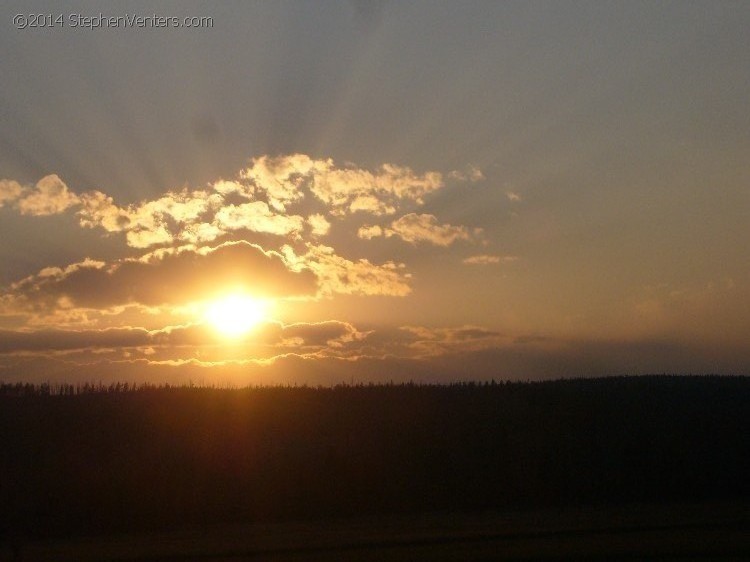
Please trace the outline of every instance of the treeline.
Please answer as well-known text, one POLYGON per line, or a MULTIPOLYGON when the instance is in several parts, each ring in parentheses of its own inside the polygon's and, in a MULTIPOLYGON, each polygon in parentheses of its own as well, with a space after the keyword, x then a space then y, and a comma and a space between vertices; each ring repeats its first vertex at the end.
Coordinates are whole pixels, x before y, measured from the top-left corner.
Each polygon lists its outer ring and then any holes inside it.
POLYGON ((20 382, 14 383, 0 383, 0 396, 68 396, 84 394, 92 394, 113 393, 160 390, 167 390, 171 388, 180 388, 167 385, 158 385, 147 383, 114 382, 108 384, 87 382, 74 384, 66 383, 24 383, 20 382))
MULTIPOLYGON (((32 383, 24 382, 8 383, 0 382, 0 396, 44 396, 59 395, 68 396, 84 394, 103 394, 137 392, 168 391, 181 391, 185 389, 198 390, 238 390, 237 385, 232 387, 189 383, 185 385, 178 385, 147 383, 117 382, 106 383, 84 382, 75 384, 58 382, 32 383)), ((395 387, 433 387, 437 386, 444 387, 468 387, 525 384, 516 382, 498 382, 492 381, 478 381, 456 382, 440 385, 432 383, 417 383, 413 382, 401 383, 341 383, 332 387, 321 386, 313 387, 319 390, 331 388, 337 390, 351 388, 395 387)), ((298 385, 255 386, 239 387, 245 390, 267 388, 298 388, 309 389, 308 385, 298 385)))
POLYGON ((4 533, 40 536, 166 528, 173 526, 435 510, 471 510, 628 503, 732 500, 750 501, 750 379, 743 377, 667 377, 660 376, 497 384, 342 386, 331 388, 281 387, 234 389, 141 386, 52 388, 11 385, 0 386, 0 528, 4 533))

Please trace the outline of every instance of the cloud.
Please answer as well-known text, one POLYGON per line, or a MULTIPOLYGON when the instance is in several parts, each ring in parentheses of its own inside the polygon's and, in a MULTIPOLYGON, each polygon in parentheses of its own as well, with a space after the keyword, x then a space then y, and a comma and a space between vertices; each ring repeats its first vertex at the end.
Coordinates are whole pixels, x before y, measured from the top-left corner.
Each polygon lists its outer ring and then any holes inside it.
POLYGON ((268 199, 269 205, 278 211, 284 211, 287 205, 304 197, 304 190, 311 181, 316 172, 323 171, 332 166, 332 160, 314 160, 307 155, 299 154, 275 157, 263 156, 253 159, 251 167, 241 171, 239 176, 243 179, 251 180, 259 190, 263 191, 268 199))
POLYGON ((0 292, 0 312, 6 325, 42 325, 73 326, 92 325, 118 307, 132 306, 131 310, 176 305, 203 300, 229 288, 243 287, 259 296, 298 297, 330 297, 336 294, 405 296, 411 293, 411 277, 403 263, 383 259, 376 261, 348 255, 355 247, 346 245, 347 256, 332 246, 319 244, 336 223, 336 240, 396 236, 412 244, 427 243, 445 247, 457 241, 475 239, 481 230, 442 223, 432 214, 409 213, 385 226, 362 226, 358 231, 351 214, 387 215, 422 204, 427 196, 444 186, 444 176, 460 181, 477 181, 482 175, 476 168, 462 173, 416 172, 407 167, 388 163, 369 169, 299 154, 257 157, 234 178, 216 180, 195 191, 187 188, 168 191, 154 198, 122 206, 104 191, 95 190, 75 195, 56 174, 44 177, 32 187, 10 180, 0 181, 0 202, 28 215, 49 215, 75 209, 80 226, 120 235, 129 248, 142 250, 131 257, 106 262, 86 259, 62 268, 45 268, 0 292))
POLYGON ((197 359, 209 362, 273 360, 290 352, 309 359, 323 359, 329 357, 358 361, 368 358, 397 357, 407 359, 425 359, 451 353, 463 353, 512 344, 511 340, 494 331, 472 326, 453 328, 429 328, 412 326, 363 331, 349 323, 335 320, 321 322, 284 324, 272 321, 260 325, 230 345, 209 326, 202 324, 171 326, 155 330, 128 327, 120 328, 74 330, 48 329, 33 331, 0 330, 0 355, 26 356, 31 355, 63 356, 71 363, 90 361, 93 356, 129 357, 134 351, 149 356, 155 361, 189 361, 197 359))
POLYGON ((366 337, 366 333, 361 332, 349 323, 331 320, 327 321, 314 323, 297 323, 284 326, 281 335, 285 340, 292 339, 298 339, 302 345, 309 346, 341 348, 345 343, 360 341, 366 337))
POLYGON ((523 199, 522 198, 518 193, 511 191, 506 191, 506 196, 510 202, 519 202, 523 199))
POLYGON ((359 228, 357 234, 359 238, 369 240, 380 236, 389 237, 396 236, 407 242, 414 244, 424 242, 439 246, 447 247, 459 240, 470 240, 475 236, 481 234, 481 229, 474 229, 472 233, 467 227, 448 224, 439 224, 435 215, 410 213, 392 222, 390 227, 383 228, 377 225, 365 225, 359 228))
POLYGON ((507 345, 510 343, 510 339, 499 332, 475 326, 465 326, 453 328, 434 328, 415 326, 405 326, 399 330, 412 336, 408 346, 419 357, 425 357, 441 355, 450 352, 463 352, 474 351, 507 345))
POLYGON ((448 246, 459 240, 468 240, 472 237, 469 230, 463 226, 456 226, 448 224, 439 224, 437 219, 434 215, 409 213, 391 223, 391 227, 385 230, 385 236, 398 236, 403 240, 413 244, 425 242, 440 246, 448 246))
POLYGON ((196 245, 200 245, 206 242, 210 242, 225 234, 225 231, 223 230, 214 223, 207 223, 203 222, 185 226, 179 236, 180 240, 196 245))
POLYGON ((13 180, 2 179, 0 182, 0 208, 7 203, 13 203, 20 197, 23 192, 23 187, 17 182, 13 180))
POLYGON ((56 175, 52 174, 44 177, 38 181, 34 187, 23 187, 17 182, 9 180, 0 180, 0 207, 7 203, 13 203, 22 215, 45 216, 61 213, 73 206, 79 204, 79 197, 71 192, 63 181, 56 175))
MULTIPOLYGON (((396 213, 396 207, 383 201, 372 195, 359 195, 351 200, 348 207, 349 212, 354 213, 361 211, 375 215, 390 215, 396 213)), ((337 210, 337 214, 341 214, 341 210, 337 210)))
POLYGON ((451 178, 461 181, 477 182, 482 181, 486 178, 479 168, 475 166, 470 166, 464 171, 453 171, 449 174, 451 178))
POLYGON ((518 260, 517 256, 504 256, 483 254, 481 255, 476 255, 468 257, 463 260, 463 263, 469 265, 487 265, 503 263, 510 263, 518 260))
POLYGON ((132 347, 146 345, 150 340, 150 334, 147 330, 140 328, 111 328, 100 330, 70 330, 50 329, 35 331, 24 331, 0 330, 0 353, 10 353, 26 351, 41 352, 95 348, 132 347))
POLYGON ((324 236, 328 234, 330 230, 331 224, 322 214, 313 214, 307 217, 307 222, 310 226, 312 235, 316 237, 320 237, 324 236))
POLYGON ((196 248, 163 249, 138 258, 129 258, 107 263, 88 259, 62 268, 45 268, 38 273, 13 284, 0 298, 0 303, 5 313, 27 313, 47 315, 73 312, 79 309, 104 310, 132 304, 154 307, 183 304, 213 298, 230 290, 242 288, 259 297, 330 296, 336 294, 406 296, 411 292, 410 277, 403 264, 387 261, 378 265, 366 259, 350 260, 339 255, 329 246, 308 244, 306 253, 298 254, 289 246, 283 247, 283 254, 264 250, 256 245, 242 241, 222 244, 213 248, 196 248))
POLYGON ((94 228, 98 226, 109 232, 119 232, 127 229, 131 222, 129 215, 125 210, 118 207, 114 204, 113 198, 99 191, 92 191, 81 195, 80 200, 82 207, 78 212, 79 222, 83 227, 94 228))
POLYGON ((270 209, 268 204, 262 201, 255 201, 239 205, 230 205, 222 207, 215 215, 214 224, 218 229, 229 230, 245 229, 254 232, 281 235, 288 235, 300 232, 303 228, 303 217, 296 215, 277 214, 270 209))
POLYGON ((364 331, 344 322, 329 321, 317 323, 285 325, 269 322, 238 345, 230 346, 237 354, 231 356, 204 325, 181 326, 151 331, 136 328, 101 331, 66 332, 61 330, 22 332, 0 331, 0 380, 7 382, 18 380, 43 382, 138 381, 177 383, 202 380, 209 384, 334 384, 355 379, 359 382, 413 381, 422 382, 446 382, 464 380, 533 380, 579 376, 690 372, 694 373, 747 372, 750 360, 745 347, 719 349, 651 338, 630 341, 557 339, 540 337, 511 337, 479 326, 437 327, 414 326, 364 331))
MULTIPOLYGON (((284 211, 287 206, 303 199, 307 192, 328 206, 333 215, 361 212, 377 215, 394 214, 403 200, 422 205, 424 196, 444 186, 442 173, 432 171, 420 175, 407 167, 387 163, 372 171, 350 165, 336 166, 332 159, 314 159, 304 154, 293 154, 274 157, 264 156, 253 159, 250 167, 240 172, 240 178, 252 182, 256 193, 264 194, 270 206, 279 211, 284 211)), ((475 170, 470 177, 462 176, 463 181, 473 181, 479 171, 475 170)))
MULTIPOLYGON (((236 230, 284 236, 296 241, 302 234, 304 220, 301 214, 289 212, 290 207, 304 204, 311 237, 325 236, 330 228, 329 217, 340 217, 348 214, 393 215, 404 205, 422 205, 426 196, 445 186, 443 173, 433 171, 418 173, 407 167, 386 163, 371 171, 351 164, 338 165, 331 159, 316 159, 304 154, 272 156, 265 155, 252 159, 250 167, 239 171, 237 179, 222 179, 209 184, 206 189, 169 191, 160 197, 120 207, 111 196, 101 191, 92 191, 78 195, 71 192, 57 175, 43 177, 34 187, 24 187, 12 180, 0 181, 0 205, 13 204, 23 215, 55 215, 76 206, 80 225, 87 228, 100 228, 110 233, 124 233, 128 246, 141 249, 157 246, 169 246, 184 241, 196 243, 209 242, 236 230)), ((483 177, 476 167, 464 172, 450 172, 448 176, 459 181, 477 181, 483 177)), ((393 233, 400 235, 400 229, 413 230, 414 225, 404 225, 411 213, 394 226, 393 233)), ((454 230, 452 236, 463 237, 464 233, 454 230)))
POLYGON ((336 254, 333 248, 322 245, 308 245, 308 252, 298 256, 290 246, 285 246, 282 251, 288 263, 299 270, 305 268, 314 272, 318 279, 320 295, 329 296, 336 294, 405 296, 412 292, 409 284, 410 274, 405 272, 404 264, 388 261, 382 264, 374 264, 366 259, 352 261, 336 254))
POLYGON ((232 231, 240 230, 284 236, 295 235, 302 230, 304 221, 301 216, 279 213, 271 209, 266 201, 254 201, 238 204, 227 204, 224 198, 235 196, 246 198, 252 197, 255 190, 254 186, 238 182, 221 180, 212 185, 213 192, 205 190, 170 192, 157 199, 119 208, 110 197, 98 190, 81 195, 81 208, 78 213, 80 224, 85 227, 100 227, 109 232, 125 232, 127 244, 131 247, 143 249, 158 245, 170 245, 177 241, 196 243, 210 242, 232 231))
MULTIPOLYGON (((212 349, 219 348, 219 358, 226 357, 226 340, 208 325, 200 323, 181 326, 170 326, 155 330, 131 327, 81 330, 47 329, 33 331, 0 329, 0 354, 38 354, 59 355, 63 353, 72 360, 76 360, 76 353, 88 352, 98 354, 106 352, 117 354, 135 349, 143 350, 144 354, 183 360, 210 354, 212 349)), ((327 348, 332 354, 347 345, 363 340, 367 335, 349 323, 333 320, 313 323, 295 323, 287 325, 272 321, 261 324, 238 340, 233 340, 230 348, 239 349, 239 359, 276 355, 293 351, 325 354, 327 348)))
POLYGON ((150 306, 185 303, 212 297, 232 288, 243 287, 257 296, 285 296, 314 294, 316 287, 315 278, 308 270, 291 271, 279 253, 265 251, 258 246, 245 242, 222 244, 214 248, 165 250, 148 254, 138 259, 123 259, 110 264, 88 260, 64 268, 48 268, 11 286, 10 291, 3 296, 3 301, 13 307, 35 311, 41 310, 48 311, 63 308, 88 308, 101 309, 134 303, 150 306))
POLYGON ((172 234, 164 224, 155 224, 148 227, 144 227, 127 232, 126 237, 128 245, 134 248, 148 248, 155 245, 168 245, 172 243, 174 239, 172 234))
MULTIPOLYGON (((330 384, 348 380, 366 381, 411 380, 426 382, 486 379, 530 379, 655 372, 742 372, 750 363, 744 344, 739 343, 733 348, 646 337, 630 341, 565 339, 528 334, 507 334, 482 326, 439 327, 412 325, 397 327, 360 327, 338 319, 319 322, 283 324, 269 320, 230 345, 207 324, 192 324, 149 330, 143 328, 0 330, 0 379, 51 381, 144 380, 153 382, 205 380, 211 383, 256 384, 311 383, 330 384)), ((289 248, 282 254, 264 251, 247 243, 227 243, 210 249, 159 250, 141 258, 108 263, 90 260, 62 268, 48 268, 14 285, 9 295, 30 307, 54 306, 65 311, 75 306, 103 306, 118 302, 161 301, 162 290, 176 298, 193 295, 179 283, 195 286, 201 276, 204 289, 218 278, 231 277, 232 269, 261 275, 275 270, 281 277, 270 277, 278 284, 291 275, 295 283, 306 277, 304 288, 310 295, 316 288, 316 278, 321 293, 376 294, 377 287, 387 287, 385 294, 409 293, 409 278, 397 264, 374 264, 364 260, 352 261, 334 254, 329 247, 309 245, 305 254, 297 255, 289 248), (164 288, 148 288, 149 280, 162 279, 164 288)), ((737 290, 735 280, 727 279, 695 294, 682 288, 660 288, 675 306, 683 306, 720 292, 737 290)))
POLYGON ((146 248, 156 245, 169 245, 177 238, 183 239, 182 232, 191 228, 209 212, 213 211, 222 204, 222 195, 205 191, 189 191, 185 189, 179 192, 169 192, 156 200, 148 201, 122 208, 115 205, 113 199, 102 192, 96 191, 83 194, 80 198, 81 208, 78 212, 79 220, 82 226, 91 228, 99 226, 110 232, 125 232, 128 245, 135 248, 146 248))
POLYGON ((372 225, 370 226, 366 225, 359 228, 357 233, 358 237, 362 239, 369 240, 373 238, 383 236, 384 232, 380 226, 376 225, 372 225))
POLYGON ((219 180, 212 185, 212 189, 223 196, 228 196, 233 194, 237 194, 245 198, 250 199, 252 198, 255 192, 253 185, 246 182, 241 182, 230 180, 219 180))
POLYGON ((444 184, 442 174, 435 172, 428 172, 418 175, 409 168, 390 164, 383 164, 377 171, 373 172, 355 167, 335 168, 331 165, 316 174, 311 190, 317 198, 331 207, 334 214, 341 214, 362 211, 377 215, 393 214, 401 201, 408 201, 420 205, 424 203, 423 198, 428 194, 442 188, 444 184))

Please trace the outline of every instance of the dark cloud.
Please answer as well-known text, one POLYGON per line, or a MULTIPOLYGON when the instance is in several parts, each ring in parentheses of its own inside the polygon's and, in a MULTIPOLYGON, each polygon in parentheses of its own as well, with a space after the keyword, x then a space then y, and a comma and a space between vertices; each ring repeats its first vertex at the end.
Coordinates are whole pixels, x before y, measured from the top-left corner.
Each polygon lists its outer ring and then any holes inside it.
POLYGON ((644 340, 636 342, 557 341, 546 345, 516 344, 465 351, 457 349, 434 356, 421 358, 386 354, 382 356, 308 353, 288 351, 264 358, 237 358, 213 361, 196 357, 168 358, 157 353, 141 354, 123 354, 120 358, 91 352, 80 357, 39 355, 29 356, 0 355, 0 381, 11 382, 17 380, 45 382, 129 381, 178 384, 190 382, 221 385, 290 384, 331 384, 355 382, 402 382, 443 383, 457 381, 512 380, 542 380, 566 377, 584 377, 667 373, 680 374, 742 373, 750 370, 750 357, 742 349, 720 350, 700 349, 672 342, 644 340))
POLYGON ((35 331, 24 331, 0 330, 0 353, 5 353, 26 351, 35 352, 45 352, 75 349, 123 347, 131 347, 145 345, 150 342, 150 334, 147 330, 139 328, 114 328, 101 330, 84 330, 74 331, 51 329, 35 331))
POLYGON ((88 350, 97 351, 107 349, 124 350, 136 347, 164 347, 167 355, 183 359, 192 357, 201 346, 227 345, 241 348, 244 358, 263 346, 288 350, 300 349, 315 350, 327 347, 338 348, 347 343, 359 341, 366 336, 349 323, 331 320, 317 323, 299 323, 284 325, 278 322, 264 322, 243 336, 229 342, 206 324, 194 324, 167 327, 159 330, 148 330, 141 328, 116 328, 76 330, 46 329, 33 331, 25 330, 0 330, 0 354, 6 354, 23 352, 44 353, 63 351, 88 350))
POLYGON ((326 321, 315 323, 297 323, 286 326, 283 330, 283 336, 286 338, 300 338, 305 345, 314 346, 323 346, 330 345, 339 346, 347 342, 357 341, 366 336, 350 324, 338 321, 326 321))
POLYGON ((321 384, 348 381, 400 381, 445 382, 457 380, 533 380, 554 378, 661 373, 743 373, 750 369, 750 358, 741 346, 716 348, 670 339, 649 338, 637 340, 591 340, 530 336, 512 336, 478 326, 439 328, 416 326, 363 329, 346 322, 331 320, 322 322, 283 324, 272 321, 262 323, 243 336, 228 341, 206 324, 173 326, 151 331, 140 328, 20 331, 0 330, 0 380, 41 377, 69 381, 101 380, 96 369, 130 380, 168 381, 171 375, 196 379, 199 374, 209 380, 230 380, 235 384, 295 382, 321 384), (157 379, 140 378, 144 373, 158 374, 157 379))
POLYGON ((133 303, 151 306, 177 304, 206 299, 224 293, 229 289, 242 288, 259 297, 278 297, 314 294, 317 288, 315 277, 310 271, 291 272, 280 255, 245 242, 233 242, 210 249, 189 249, 157 252, 139 259, 127 259, 109 264, 87 261, 62 269, 45 270, 14 285, 6 296, 17 306, 38 310, 64 308, 105 308, 133 303))
POLYGON ((453 330, 451 334, 452 339, 457 340, 475 340, 500 336, 499 332, 476 327, 466 327, 453 330))

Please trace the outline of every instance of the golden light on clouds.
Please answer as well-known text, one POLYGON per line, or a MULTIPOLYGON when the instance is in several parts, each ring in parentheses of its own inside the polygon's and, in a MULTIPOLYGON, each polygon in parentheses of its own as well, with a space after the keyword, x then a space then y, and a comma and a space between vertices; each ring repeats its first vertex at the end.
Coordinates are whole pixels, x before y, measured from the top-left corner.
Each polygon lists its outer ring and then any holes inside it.
POLYGON ((207 305, 204 315, 205 320, 212 325, 214 329, 225 337, 234 338, 244 335, 266 319, 271 305, 268 301, 241 294, 232 294, 211 302, 207 305))

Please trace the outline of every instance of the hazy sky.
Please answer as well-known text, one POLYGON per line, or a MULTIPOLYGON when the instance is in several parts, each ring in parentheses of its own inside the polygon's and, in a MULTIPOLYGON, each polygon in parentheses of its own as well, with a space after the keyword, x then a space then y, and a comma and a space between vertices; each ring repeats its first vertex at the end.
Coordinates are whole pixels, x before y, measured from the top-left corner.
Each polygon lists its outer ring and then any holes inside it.
POLYGON ((0 380, 138 380, 246 384, 398 380, 516 379, 664 372, 744 373, 750 372, 750 32, 750 2, 273 2, 243 3, 3 3, 0 21, 0 380), (175 28, 187 18, 211 18, 203 28, 175 28))

